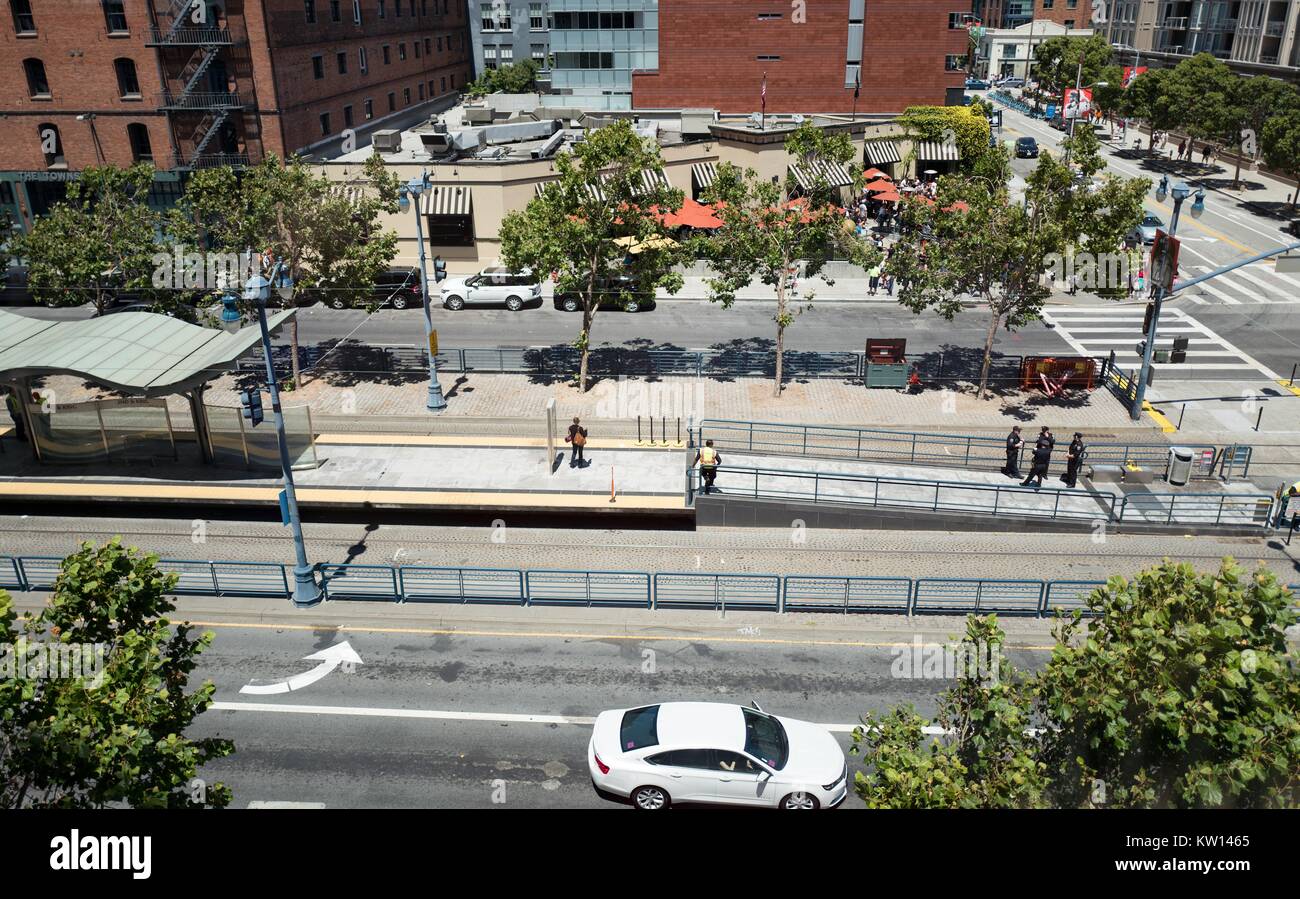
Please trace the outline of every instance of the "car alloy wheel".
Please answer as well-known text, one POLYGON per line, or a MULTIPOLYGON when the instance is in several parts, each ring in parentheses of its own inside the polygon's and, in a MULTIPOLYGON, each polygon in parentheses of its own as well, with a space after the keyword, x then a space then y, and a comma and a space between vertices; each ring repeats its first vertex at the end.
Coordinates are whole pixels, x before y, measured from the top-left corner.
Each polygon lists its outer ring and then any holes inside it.
POLYGON ((445 302, 445 306, 450 310, 455 311, 461 310, 464 306, 464 301, 462 298, 453 296, 448 298, 445 302))
POLYGON ((637 313, 640 309, 640 304, 634 301, 628 303, 625 307, 625 311, 629 313, 637 313))
POLYGON ((407 308, 408 302, 405 297, 399 295, 392 298, 392 305, 395 310, 403 310, 407 308))
POLYGON ((579 308, 579 304, 575 299, 569 298, 562 301, 562 308, 568 312, 576 312, 579 308))
POLYGON ((670 802, 668 794, 659 787, 651 786, 642 786, 633 791, 632 797, 635 805, 638 809, 650 811, 663 809, 669 806, 670 802))
POLYGON ((806 792, 801 791, 789 794, 781 801, 781 809, 792 810, 814 810, 818 808, 818 803, 815 797, 806 792))
POLYGON ((523 301, 518 297, 508 297, 505 304, 508 310, 513 312, 522 309, 523 305, 523 301))
POLYGON ((332 309, 341 310, 347 308, 347 304, 344 298, 336 297, 329 300, 328 304, 332 309))

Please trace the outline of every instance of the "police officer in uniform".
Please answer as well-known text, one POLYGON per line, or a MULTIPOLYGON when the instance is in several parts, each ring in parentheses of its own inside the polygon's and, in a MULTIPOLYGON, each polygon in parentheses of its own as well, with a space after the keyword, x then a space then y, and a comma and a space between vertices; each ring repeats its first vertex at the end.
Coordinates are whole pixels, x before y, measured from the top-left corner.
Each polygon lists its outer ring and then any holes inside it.
POLYGON ((1070 488, 1075 488, 1078 474, 1086 448, 1083 443, 1081 433, 1076 432, 1068 448, 1067 469, 1060 479, 1070 488))
POLYGON ((1033 486, 1037 489, 1041 488, 1043 478, 1048 472, 1052 450, 1052 443, 1040 438, 1032 456, 1031 470, 1020 486, 1031 486, 1030 482, 1037 479, 1033 486))
POLYGON ((1024 442, 1020 435, 1020 426, 1013 426, 1012 430, 1006 439, 1006 464, 1002 472, 1011 477, 1019 477, 1018 462, 1020 450, 1024 442))

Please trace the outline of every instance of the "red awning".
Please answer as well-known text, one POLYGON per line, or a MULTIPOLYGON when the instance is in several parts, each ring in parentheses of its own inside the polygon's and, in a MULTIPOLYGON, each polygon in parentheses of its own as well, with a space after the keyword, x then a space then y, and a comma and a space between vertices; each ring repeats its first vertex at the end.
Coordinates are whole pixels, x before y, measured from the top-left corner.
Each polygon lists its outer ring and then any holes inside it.
POLYGON ((900 195, 895 191, 888 191, 877 194, 874 199, 875 199, 881 202, 894 203, 898 202, 900 199, 900 195))
POLYGON ((888 174, 877 168, 869 168, 864 173, 864 178, 868 180, 877 179, 882 179, 892 181, 892 179, 888 174))
POLYGON ((874 193, 884 191, 893 191, 896 189, 894 184, 890 181, 885 179, 876 179, 865 185, 865 190, 874 193))
POLYGON ((713 229, 721 227, 723 223, 717 216, 713 207, 696 201, 687 197, 680 209, 673 213, 668 213, 662 217, 662 221, 670 227, 686 227, 698 229, 713 229))

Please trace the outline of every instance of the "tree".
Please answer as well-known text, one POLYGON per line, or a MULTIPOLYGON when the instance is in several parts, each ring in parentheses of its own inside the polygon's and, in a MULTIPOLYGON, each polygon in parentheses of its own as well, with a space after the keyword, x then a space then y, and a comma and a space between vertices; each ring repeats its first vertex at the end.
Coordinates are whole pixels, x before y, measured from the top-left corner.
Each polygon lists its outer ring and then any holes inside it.
MULTIPOLYGON (((1032 698, 1026 690, 1027 680, 1014 669, 1001 650, 1005 638, 995 617, 968 617, 965 642, 943 647, 958 663, 956 687, 942 694, 934 724, 952 735, 949 739, 927 741, 922 729, 926 724, 910 705, 879 714, 865 713, 861 727, 853 729, 851 755, 862 755, 865 770, 855 772, 855 790, 870 809, 961 808, 1015 808, 1042 807, 1049 778, 1044 764, 1035 758, 1030 734, 1032 698)), ((912 677, 928 660, 905 654, 895 656, 895 663, 913 667, 912 677)))
POLYGON ((1100 70, 1100 81, 1093 85, 1093 106, 1110 120, 1120 109, 1125 87, 1123 83, 1123 68, 1117 65, 1110 64, 1100 70))
POLYGON ((812 125, 803 125, 787 138, 786 149, 813 183, 804 196, 789 201, 787 197, 801 190, 789 174, 784 185, 760 177, 751 169, 742 170, 731 164, 720 165, 717 178, 704 197, 714 203, 723 225, 700 240, 697 246, 715 275, 707 280, 710 300, 730 309, 739 290, 748 286, 754 277, 775 290, 776 308, 773 319, 776 324, 774 396, 780 397, 783 383, 784 334, 797 315, 810 308, 813 294, 805 291, 803 304, 792 311, 789 300, 802 262, 804 279, 818 277, 828 285, 834 282, 823 273, 826 265, 835 255, 860 265, 872 264, 879 255, 856 238, 841 208, 830 199, 834 192, 817 162, 847 163, 855 154, 845 135, 830 134, 812 125))
POLYGON ((1237 78, 1234 86, 1233 101, 1227 108, 1225 137, 1237 150, 1233 186, 1239 190, 1242 159, 1248 153, 1254 160, 1259 158, 1263 132, 1268 122, 1275 117, 1295 120, 1300 114, 1300 93, 1295 86, 1271 77, 1260 76, 1247 79, 1237 78))
POLYGON ((137 292, 155 301, 166 301, 169 294, 153 289, 154 256, 159 247, 158 238, 164 226, 161 217, 146 204, 155 173, 152 167, 144 163, 125 169, 108 166, 86 168, 79 179, 67 182, 67 197, 34 223, 29 232, 14 239, 14 254, 28 259, 28 286, 37 302, 53 306, 80 305, 90 300, 97 315, 102 315, 116 293, 123 290, 137 292))
POLYGON ((495 92, 510 93, 532 92, 536 90, 536 77, 540 69, 538 62, 531 60, 524 60, 518 63, 507 65, 497 69, 487 69, 476 79, 467 85, 465 91, 469 97, 478 98, 495 92))
POLYGON ((185 734, 198 716, 211 705, 214 688, 210 682, 187 694, 188 679, 212 634, 194 635, 188 625, 171 623, 165 616, 175 608, 167 597, 178 577, 158 570, 157 557, 124 548, 117 539, 100 548, 88 543, 64 560, 50 599, 42 611, 19 620, 8 594, 0 590, 0 662, 9 659, 13 676, 0 677, 0 808, 101 808, 123 804, 135 808, 184 808, 225 807, 231 792, 221 783, 202 784, 194 779, 200 766, 234 752, 231 741, 215 738, 191 739, 185 734), (80 661, 59 673, 82 676, 49 676, 49 664, 59 659, 80 661))
MULTIPOLYGON (((203 249, 232 253, 267 252, 282 260, 294 284, 293 295, 283 303, 290 308, 303 290, 328 290, 352 302, 365 301, 374 278, 390 264, 396 253, 396 235, 377 226, 380 213, 397 213, 400 179, 386 169, 380 155, 370 156, 362 166, 362 191, 347 191, 348 186, 311 171, 299 158, 283 161, 271 154, 262 164, 238 174, 227 167, 196 171, 174 215, 174 232, 186 234, 203 249)), ((293 387, 301 387, 296 317, 290 325, 293 387)))
POLYGON ((1204 140, 1235 139, 1241 111, 1236 108, 1239 78, 1224 63, 1208 53, 1200 53, 1195 56, 1180 61, 1174 68, 1168 82, 1171 106, 1179 111, 1177 124, 1192 138, 1204 140))
POLYGON ((1150 131, 1147 151, 1149 155, 1153 150, 1155 134, 1159 131, 1167 131, 1181 123, 1182 117, 1172 85, 1173 69, 1152 68, 1133 79, 1125 91, 1120 104, 1120 110, 1126 118, 1133 118, 1147 124, 1150 131))
MULTIPOLYGON (((1265 160, 1271 168, 1285 173, 1295 179, 1300 180, 1300 116, 1277 116, 1268 120, 1263 129, 1262 144, 1265 160)), ((1300 183, 1292 197, 1290 206, 1294 209, 1300 196, 1300 183)))
POLYGON ((986 396, 993 341, 999 327, 1013 330, 1036 318, 1050 293, 1042 279, 1046 254, 1061 250, 1059 230, 1047 226, 1041 204, 1032 203, 1029 209, 1011 200, 1004 186, 980 180, 945 177, 940 179, 937 202, 927 203, 922 199, 905 199, 904 220, 907 228, 886 265, 900 285, 899 302, 918 314, 929 307, 950 322, 962 309, 961 294, 970 292, 988 306, 990 316, 981 368, 978 397, 986 396))
MULTIPOLYGON (((978 807, 1263 808, 1300 806, 1300 673, 1288 648, 1286 630, 1297 622, 1292 595, 1264 568, 1249 576, 1230 558, 1213 574, 1198 574, 1188 565, 1166 561, 1129 580, 1115 576, 1086 599, 1093 617, 1085 630, 1082 610, 1057 620, 1052 658, 1039 673, 1003 675, 1004 662, 993 677, 964 677, 940 701, 939 723, 953 734, 927 748, 915 715, 906 710, 866 717, 853 738, 870 768, 855 775, 857 793, 872 807, 978 807)), ((968 640, 999 649, 1004 636, 993 619, 968 621, 968 640)))
MULTIPOLYGON (((638 291, 651 294, 660 286, 675 294, 684 282, 674 266, 685 260, 685 247, 663 236, 664 227, 656 211, 681 209, 684 193, 651 176, 663 170, 656 142, 637 135, 629 120, 623 119, 588 134, 586 139, 555 158, 559 177, 524 209, 506 214, 500 229, 502 260, 511 270, 553 274, 556 293, 575 293, 582 301, 582 325, 575 346, 580 350, 579 389, 587 391, 592 330, 596 314, 611 285, 627 284, 620 276, 631 275, 638 291)), ((614 301, 624 307, 634 296, 623 286, 614 301)))
POLYGON ((1042 83, 1059 97, 1066 88, 1073 88, 1077 80, 1085 88, 1104 78, 1102 72, 1112 62, 1113 50, 1103 34, 1095 34, 1087 38, 1059 36, 1049 38, 1037 44, 1034 50, 1035 63, 1034 70, 1042 83), (1081 74, 1079 66, 1081 53, 1083 60, 1081 74))

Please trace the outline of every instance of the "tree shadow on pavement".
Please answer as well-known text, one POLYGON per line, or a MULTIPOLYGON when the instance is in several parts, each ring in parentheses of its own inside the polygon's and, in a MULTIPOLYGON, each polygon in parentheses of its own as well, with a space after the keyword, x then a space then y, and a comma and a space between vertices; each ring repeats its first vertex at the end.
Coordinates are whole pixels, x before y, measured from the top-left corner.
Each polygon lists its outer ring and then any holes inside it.
POLYGON ((428 380, 427 357, 422 348, 386 348, 351 340, 343 341, 331 340, 315 345, 321 356, 311 374, 334 387, 351 387, 366 383, 396 386, 428 380))

